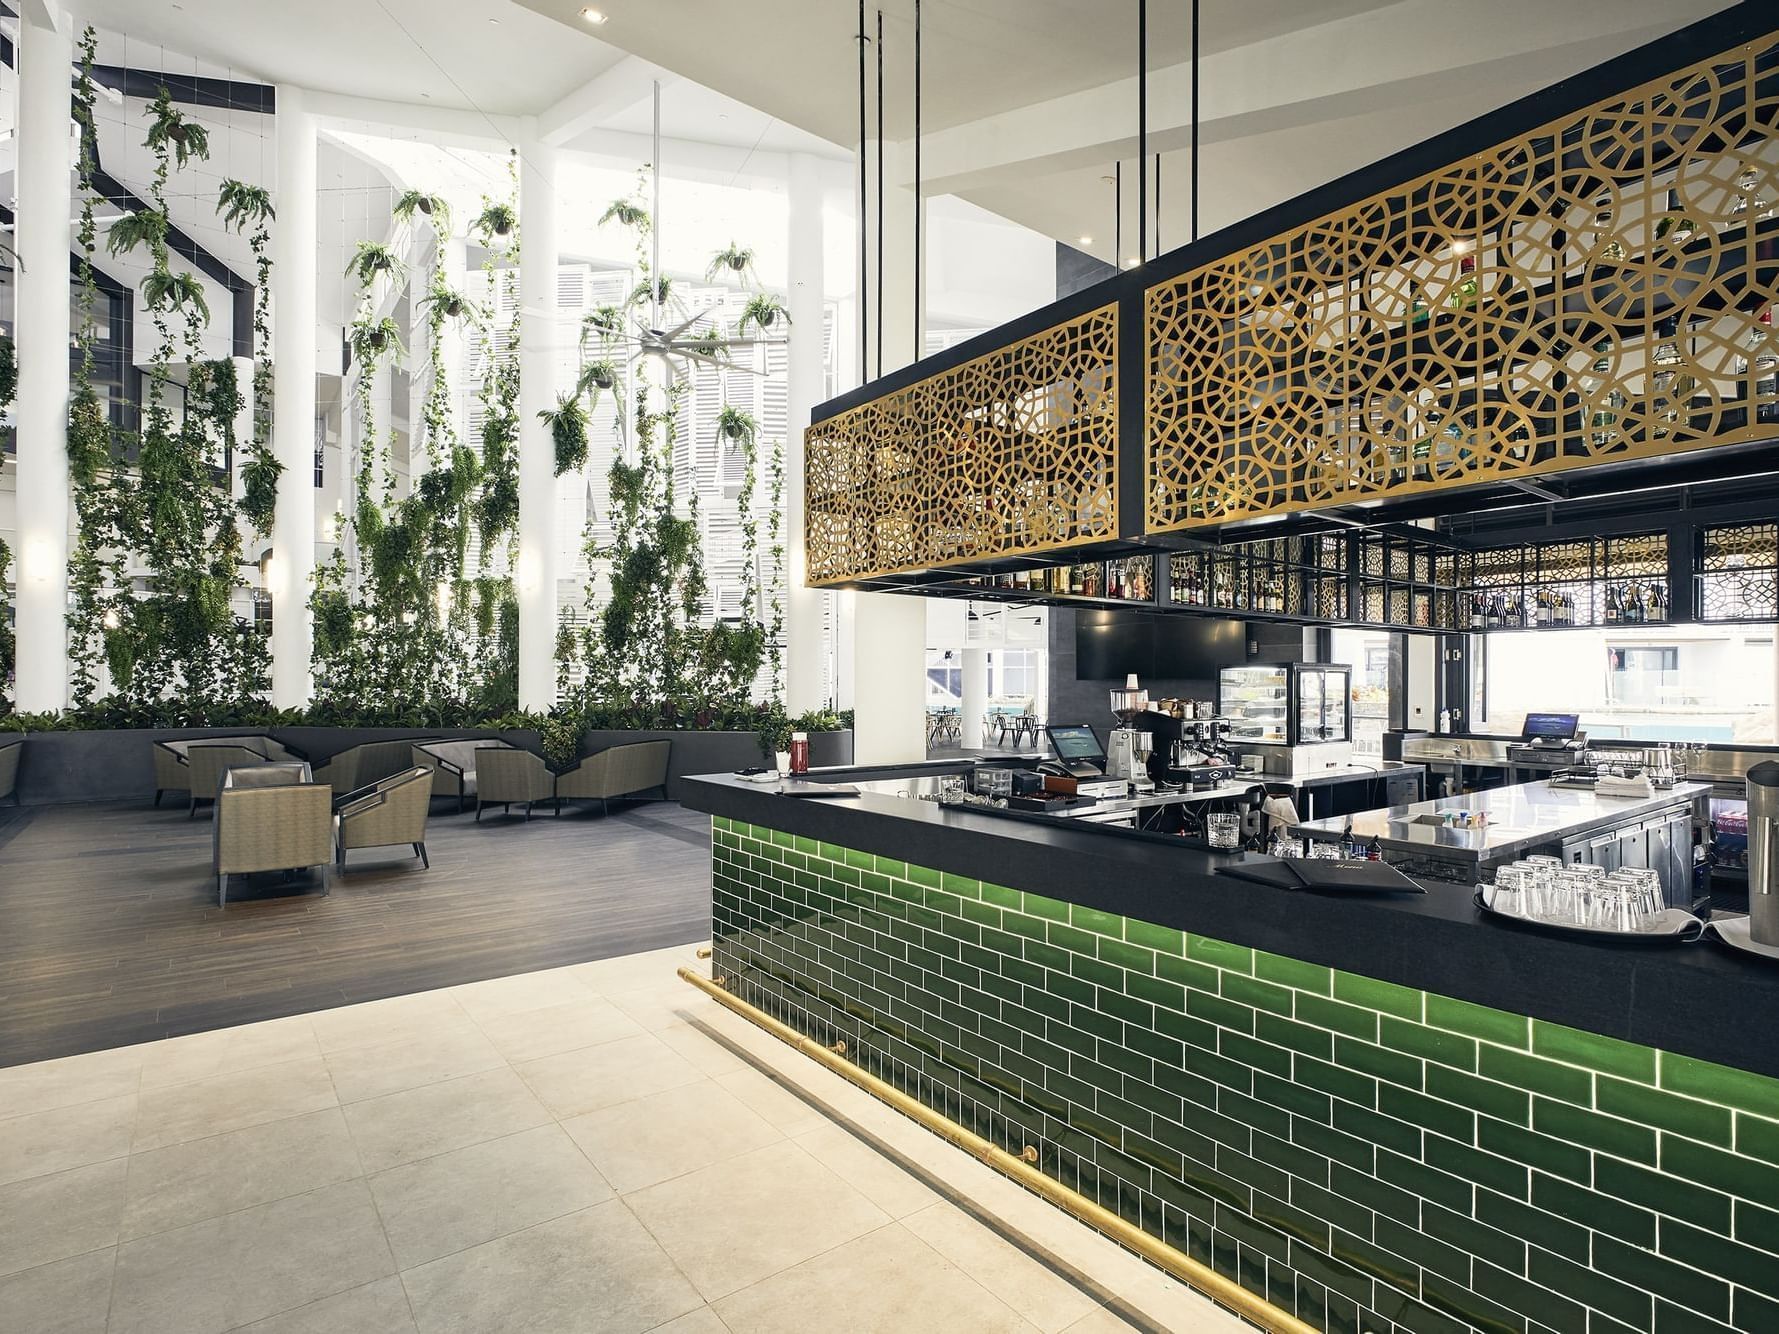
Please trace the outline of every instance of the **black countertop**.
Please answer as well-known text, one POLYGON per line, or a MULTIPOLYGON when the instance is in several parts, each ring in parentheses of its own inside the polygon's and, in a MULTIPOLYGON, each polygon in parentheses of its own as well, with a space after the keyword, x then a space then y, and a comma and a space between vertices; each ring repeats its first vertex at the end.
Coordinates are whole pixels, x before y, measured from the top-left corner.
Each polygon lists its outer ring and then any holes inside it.
MULTIPOLYGON (((925 801, 868 793, 849 798, 798 798, 724 774, 685 779, 680 801, 691 808, 1038 894, 1779 1078, 1779 965, 1763 963, 1714 944, 1636 946, 1584 941, 1482 919, 1467 888, 1428 881, 1426 896, 1344 898, 1277 889, 1215 872, 1255 854, 1213 854, 1100 827, 1012 821, 925 801)), ((912 766, 902 770, 830 771, 823 777, 879 778, 898 773, 931 774, 934 767, 912 766)))

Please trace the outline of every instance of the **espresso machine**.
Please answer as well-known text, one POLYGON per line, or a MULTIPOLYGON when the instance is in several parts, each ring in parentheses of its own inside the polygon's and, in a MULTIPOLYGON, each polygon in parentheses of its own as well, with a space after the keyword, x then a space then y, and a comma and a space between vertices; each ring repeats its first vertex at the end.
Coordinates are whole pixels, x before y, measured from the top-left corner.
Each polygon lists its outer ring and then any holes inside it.
POLYGON ((1134 725, 1139 717, 1149 718, 1147 693, 1139 687, 1137 676, 1128 675, 1124 688, 1110 691, 1110 707, 1119 724, 1108 736, 1106 769, 1108 777, 1127 781, 1138 791, 1153 791, 1148 762, 1152 751, 1152 740, 1149 732, 1137 729, 1134 725))
POLYGON ((1208 717, 1179 717, 1169 712, 1151 710, 1142 721, 1152 737, 1152 750, 1148 760, 1149 775, 1154 784, 1205 791, 1231 781, 1236 771, 1236 762, 1227 745, 1228 719, 1208 717))

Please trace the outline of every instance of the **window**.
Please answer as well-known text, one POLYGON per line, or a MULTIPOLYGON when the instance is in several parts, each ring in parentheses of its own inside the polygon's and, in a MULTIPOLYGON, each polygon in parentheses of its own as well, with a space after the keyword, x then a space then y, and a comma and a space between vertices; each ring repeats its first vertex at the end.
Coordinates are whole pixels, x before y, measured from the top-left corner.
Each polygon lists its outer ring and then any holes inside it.
POLYGON ((1391 632, 1336 629, 1331 632, 1331 661, 1351 666, 1353 748, 1355 755, 1382 758, 1382 735, 1389 725, 1391 632))
POLYGON ((988 697, 992 700, 1011 700, 1036 699, 1040 690, 1040 674, 1039 655, 1036 650, 1002 649, 989 653, 988 697))
POLYGON ((954 650, 928 649, 926 653, 927 703, 928 708, 949 707, 960 707, 962 698, 962 653, 954 650))
POLYGON ((1763 743, 1779 740, 1775 725, 1775 677, 1779 667, 1772 625, 1711 626, 1678 624, 1565 631, 1496 632, 1482 637, 1486 671, 1486 717, 1476 729, 1516 735, 1529 711, 1576 712, 1591 738, 1763 743))

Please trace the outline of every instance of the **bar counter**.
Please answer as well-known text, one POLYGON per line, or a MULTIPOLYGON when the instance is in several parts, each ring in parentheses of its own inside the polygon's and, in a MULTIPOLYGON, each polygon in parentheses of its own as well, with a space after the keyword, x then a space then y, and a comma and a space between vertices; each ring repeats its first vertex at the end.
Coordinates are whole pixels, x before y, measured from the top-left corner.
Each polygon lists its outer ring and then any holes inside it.
POLYGON ((1555 937, 1482 920, 1465 888, 1430 881, 1425 897, 1337 898, 1275 889, 1218 873, 1254 854, 1215 854, 1114 830, 1014 821, 896 796, 795 798, 726 775, 688 779, 682 802, 713 815, 713 971, 737 997, 824 1044, 845 1041, 849 1061, 1015 1154, 1033 1145, 1043 1171, 1316 1328, 1374 1332, 1779 1329, 1779 969, 1711 945, 1630 948, 1555 937))

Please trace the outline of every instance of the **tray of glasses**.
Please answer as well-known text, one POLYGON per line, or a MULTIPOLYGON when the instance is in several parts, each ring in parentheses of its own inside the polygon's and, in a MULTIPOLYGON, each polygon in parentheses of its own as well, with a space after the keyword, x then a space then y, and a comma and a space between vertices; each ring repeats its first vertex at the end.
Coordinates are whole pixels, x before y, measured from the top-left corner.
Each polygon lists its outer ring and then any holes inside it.
POLYGON ((1707 924, 1683 909, 1669 908, 1645 915, 1642 930, 1627 930, 1526 916, 1516 911, 1505 911, 1490 905, 1485 891, 1492 887, 1479 886, 1474 897, 1475 904, 1486 917, 1542 932, 1599 941, 1650 946, 1690 943, 1699 939, 1707 924))

